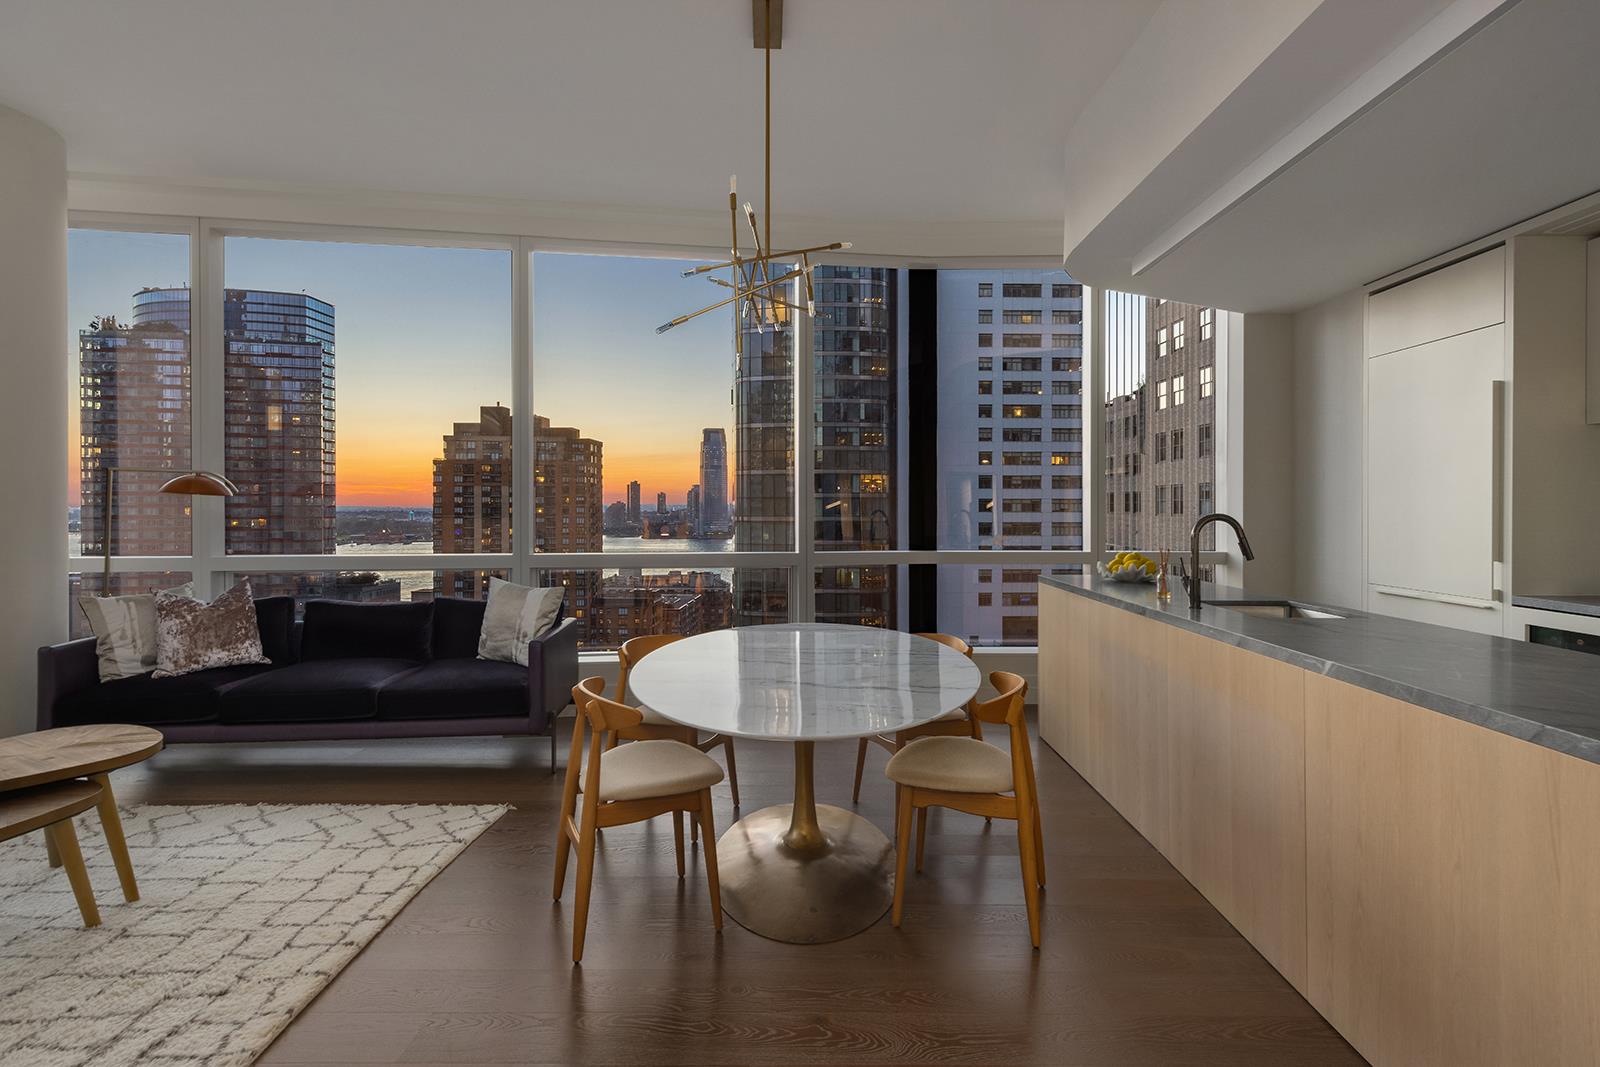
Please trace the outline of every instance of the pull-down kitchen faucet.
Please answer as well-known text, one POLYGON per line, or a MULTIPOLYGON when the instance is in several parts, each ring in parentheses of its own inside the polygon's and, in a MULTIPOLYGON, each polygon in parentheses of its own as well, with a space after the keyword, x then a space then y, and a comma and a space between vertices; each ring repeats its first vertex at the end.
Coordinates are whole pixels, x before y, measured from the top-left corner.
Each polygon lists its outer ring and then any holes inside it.
POLYGON ((1180 576, 1188 594, 1190 611, 1198 612, 1201 607, 1200 550, 1200 536, 1205 527, 1216 522, 1222 522, 1230 526, 1236 534, 1241 552, 1245 560, 1252 560, 1254 555, 1244 529, 1235 517, 1222 513, 1209 513, 1198 518, 1192 527, 1190 539, 1190 566, 1183 570, 1180 556, 1180 576))

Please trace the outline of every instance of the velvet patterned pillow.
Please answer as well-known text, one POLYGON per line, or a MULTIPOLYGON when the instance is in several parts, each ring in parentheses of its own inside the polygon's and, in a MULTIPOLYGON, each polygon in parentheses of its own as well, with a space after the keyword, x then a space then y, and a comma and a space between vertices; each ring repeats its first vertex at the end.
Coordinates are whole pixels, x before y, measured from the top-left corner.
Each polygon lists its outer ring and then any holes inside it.
POLYGON ((184 596, 165 592, 156 594, 156 678, 171 677, 219 667, 271 662, 264 656, 259 629, 248 580, 242 580, 209 604, 184 596))

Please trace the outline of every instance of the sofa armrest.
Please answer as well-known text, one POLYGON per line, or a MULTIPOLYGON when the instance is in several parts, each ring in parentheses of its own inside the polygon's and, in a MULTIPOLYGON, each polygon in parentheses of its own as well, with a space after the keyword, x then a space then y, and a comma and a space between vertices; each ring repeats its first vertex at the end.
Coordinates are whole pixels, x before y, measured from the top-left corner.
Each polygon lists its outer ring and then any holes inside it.
POLYGON ((38 695, 37 728, 43 730, 52 728, 55 724, 54 709, 62 697, 99 685, 98 662, 95 637, 89 637, 62 643, 40 647, 38 651, 37 691, 38 695))
POLYGON ((543 636, 530 641, 528 658, 529 712, 536 732, 544 732, 571 701, 571 691, 579 682, 578 641, 578 628, 576 619, 567 618, 543 636))

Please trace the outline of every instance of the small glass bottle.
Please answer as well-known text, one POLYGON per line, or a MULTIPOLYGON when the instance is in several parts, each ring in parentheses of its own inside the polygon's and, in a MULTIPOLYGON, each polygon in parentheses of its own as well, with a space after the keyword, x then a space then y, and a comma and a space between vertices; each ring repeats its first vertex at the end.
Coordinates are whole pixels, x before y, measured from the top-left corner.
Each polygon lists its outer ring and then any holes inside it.
POLYGON ((1171 600, 1171 590, 1168 583, 1168 573, 1170 554, 1169 550, 1159 550, 1158 557, 1157 588, 1156 592, 1158 600, 1162 602, 1167 602, 1171 600))

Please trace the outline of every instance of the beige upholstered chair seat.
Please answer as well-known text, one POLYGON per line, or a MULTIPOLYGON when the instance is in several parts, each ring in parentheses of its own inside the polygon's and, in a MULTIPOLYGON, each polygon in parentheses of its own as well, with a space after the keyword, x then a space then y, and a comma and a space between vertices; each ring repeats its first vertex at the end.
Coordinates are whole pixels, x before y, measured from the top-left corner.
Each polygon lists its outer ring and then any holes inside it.
POLYGON ((722 781, 725 774, 720 764, 694 747, 677 741, 665 740, 645 740, 626 743, 601 753, 600 802, 609 802, 675 795, 706 789, 722 781))
POLYGON ((885 774, 900 786, 968 793, 1007 793, 1013 790, 1012 760, 1008 754, 995 746, 970 738, 947 736, 935 736, 914 740, 897 752, 888 762, 885 774))

